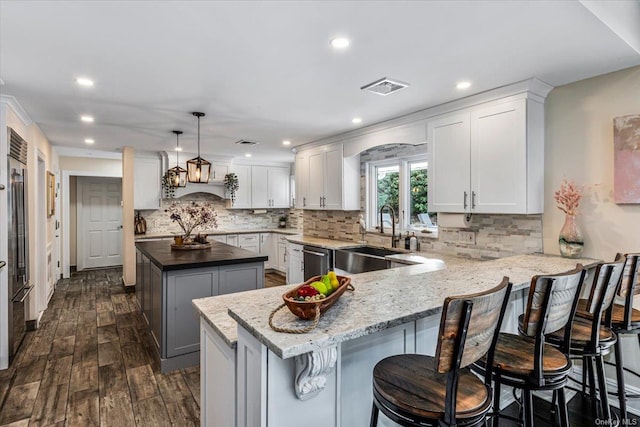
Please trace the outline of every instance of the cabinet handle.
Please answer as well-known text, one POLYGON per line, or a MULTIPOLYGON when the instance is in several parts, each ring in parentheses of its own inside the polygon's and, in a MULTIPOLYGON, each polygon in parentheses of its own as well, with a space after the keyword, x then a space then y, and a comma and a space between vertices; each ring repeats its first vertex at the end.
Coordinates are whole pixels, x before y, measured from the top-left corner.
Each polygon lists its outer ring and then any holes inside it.
POLYGON ((0 190, 4 190, 5 188, 6 187, 2 184, 0 184, 0 190))
POLYGON ((285 250, 284 255, 284 261, 286 264, 287 260, 287 253, 285 250))
POLYGON ((466 191, 464 191, 463 208, 465 210, 466 210, 468 205, 467 203, 467 199, 468 195, 466 191))
POLYGON ((476 204, 475 199, 476 199, 476 195, 475 191, 472 191, 472 209, 475 209, 476 204))
POLYGON ((306 207, 306 197, 303 197, 303 207, 306 207))
POLYGON ((305 261, 301 262, 301 267, 300 271, 304 272, 304 262, 305 261))

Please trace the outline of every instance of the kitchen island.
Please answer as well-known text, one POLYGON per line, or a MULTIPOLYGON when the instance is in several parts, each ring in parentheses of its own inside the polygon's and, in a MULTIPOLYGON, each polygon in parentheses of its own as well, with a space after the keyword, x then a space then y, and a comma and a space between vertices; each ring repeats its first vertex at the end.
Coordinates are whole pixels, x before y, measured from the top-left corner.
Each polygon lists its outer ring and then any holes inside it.
POLYGON ((200 250, 172 250, 170 242, 164 241, 136 242, 136 295, 144 318, 149 328, 160 363, 161 371, 165 372, 198 364, 199 360, 200 341, 198 317, 191 303, 193 299, 264 288, 264 262, 268 257, 219 242, 212 242, 212 248, 200 250))
MULTIPOLYGON (((310 426, 367 426, 372 400, 371 375, 374 364, 391 354, 410 353, 434 354, 438 331, 440 311, 446 296, 479 292, 495 286, 505 275, 515 284, 502 330, 517 332, 517 316, 523 312, 527 290, 531 277, 536 274, 553 274, 573 268, 578 262, 590 268, 596 261, 589 259, 570 259, 544 255, 521 255, 484 262, 460 259, 454 267, 430 271, 428 266, 418 265, 360 274, 352 276, 353 293, 346 292, 337 303, 323 315, 316 329, 309 333, 297 335, 274 332, 268 325, 269 313, 281 303, 281 295, 291 287, 264 289, 236 296, 230 295, 193 301, 201 316, 201 390, 201 425, 230 426, 295 426, 302 420, 310 426), (223 315, 226 308, 231 318, 223 315)), ((306 324, 284 309, 273 318, 277 325, 295 328, 306 324)), ((393 425, 381 417, 379 425, 393 425)))

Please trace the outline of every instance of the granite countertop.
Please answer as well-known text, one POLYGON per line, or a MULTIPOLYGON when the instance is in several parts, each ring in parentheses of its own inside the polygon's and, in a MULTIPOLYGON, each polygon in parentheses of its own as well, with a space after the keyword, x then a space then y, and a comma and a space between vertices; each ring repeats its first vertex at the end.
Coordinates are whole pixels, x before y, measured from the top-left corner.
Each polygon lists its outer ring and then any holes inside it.
MULTIPOLYGON (((292 235, 300 233, 301 230, 289 228, 266 228, 262 229, 253 229, 231 230, 223 230, 219 229, 199 231, 200 234, 215 235, 242 234, 265 233, 271 232, 281 234, 292 235)), ((177 233, 164 232, 162 233, 148 233, 137 235, 133 238, 137 241, 142 241, 146 239, 169 238, 173 238, 177 233)))
POLYGON ((211 241, 212 247, 208 249, 196 250, 172 250, 170 242, 164 241, 152 241, 150 242, 138 241, 135 246, 152 262, 163 271, 179 270, 192 268, 209 267, 256 262, 262 262, 267 261, 268 257, 263 255, 233 246, 218 242, 211 241))
MULTIPOLYGON (((568 259, 557 256, 536 254, 531 255, 521 255, 483 262, 459 259, 455 266, 449 265, 444 269, 433 271, 433 266, 422 264, 360 274, 351 276, 355 291, 345 293, 335 305, 323 315, 316 329, 309 333, 297 335, 274 332, 268 325, 269 312, 281 304, 282 294, 293 286, 272 288, 252 291, 250 295, 235 294, 216 301, 217 297, 195 300, 194 305, 207 322, 229 343, 233 344, 237 338, 232 326, 218 311, 227 307, 230 316, 277 355, 285 359, 315 350, 438 313, 446 296, 463 295, 482 291, 497 285, 505 275, 514 283, 514 291, 528 287, 531 277, 537 274, 552 274, 568 270, 580 262, 587 267, 595 265, 596 259, 568 259)), ((282 310, 273 319, 277 325, 291 327, 302 327, 308 323, 298 319, 287 310, 282 310)))

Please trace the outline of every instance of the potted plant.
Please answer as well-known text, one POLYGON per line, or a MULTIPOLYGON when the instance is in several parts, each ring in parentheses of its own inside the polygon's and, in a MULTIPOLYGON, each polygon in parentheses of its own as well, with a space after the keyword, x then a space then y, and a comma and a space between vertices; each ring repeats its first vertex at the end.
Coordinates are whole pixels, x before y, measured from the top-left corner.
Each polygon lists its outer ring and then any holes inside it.
POLYGON ((173 184, 175 181, 175 172, 171 171, 168 171, 163 175, 161 184, 163 191, 163 195, 165 199, 173 199, 175 195, 175 188, 173 184))
POLYGON ((227 173, 224 178, 224 184, 225 190, 229 195, 232 205, 235 201, 236 192, 239 188, 238 176, 234 173, 227 173))
POLYGON ((217 214, 211 204, 207 202, 201 203, 192 201, 187 203, 178 203, 174 202, 165 210, 169 215, 171 220, 177 223, 183 233, 177 237, 174 242, 178 245, 187 243, 191 241, 191 233, 195 228, 209 226, 217 229, 217 214))
POLYGON ((279 217, 279 223, 278 227, 281 228, 286 228, 286 223, 288 218, 287 215, 284 215, 279 217))

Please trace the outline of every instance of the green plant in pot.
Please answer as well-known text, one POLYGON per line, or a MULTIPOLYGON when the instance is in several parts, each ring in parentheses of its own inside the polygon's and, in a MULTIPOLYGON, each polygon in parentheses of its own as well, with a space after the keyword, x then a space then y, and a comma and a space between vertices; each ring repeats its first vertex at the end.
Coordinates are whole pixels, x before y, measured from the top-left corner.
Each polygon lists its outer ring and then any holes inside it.
POLYGON ((288 217, 285 215, 279 217, 279 223, 278 227, 281 228, 286 228, 286 225, 288 217))
POLYGON ((225 191, 229 194, 232 204, 235 202, 236 193, 239 188, 238 176, 234 173, 227 173, 224 178, 224 183, 225 191))
POLYGON ((163 195, 165 199, 173 199, 175 195, 175 188, 173 184, 175 181, 176 176, 175 172, 169 170, 163 175, 161 184, 163 191, 163 195))

